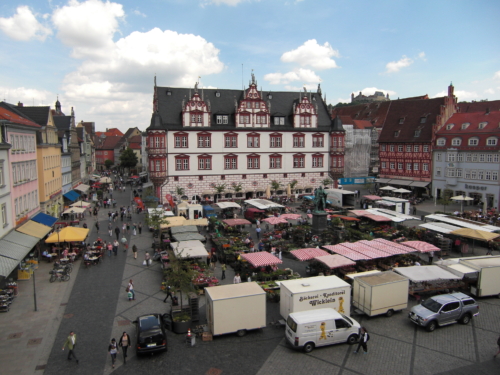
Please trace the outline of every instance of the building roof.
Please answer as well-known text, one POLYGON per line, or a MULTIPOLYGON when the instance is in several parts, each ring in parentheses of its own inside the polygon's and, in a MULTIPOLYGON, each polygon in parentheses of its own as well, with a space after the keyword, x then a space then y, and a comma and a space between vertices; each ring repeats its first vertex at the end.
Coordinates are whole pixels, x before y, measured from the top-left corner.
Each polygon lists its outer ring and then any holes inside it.
POLYGON ((459 111, 459 112, 463 113, 468 112, 487 112, 488 110, 493 111, 500 111, 500 100, 495 100, 497 101, 486 101, 467 103, 469 102, 458 103, 459 111))
POLYGON ((122 136, 109 136, 105 138, 102 144, 97 147, 97 149, 106 150, 114 150, 119 142, 122 138, 122 136))
POLYGON ((447 97, 439 97, 441 98, 409 100, 400 100, 392 101, 382 130, 379 137, 379 143, 384 142, 428 142, 432 141, 433 124, 436 124, 438 116, 441 114, 441 109, 446 103, 447 97), (415 134, 416 130, 420 130, 420 134, 417 138, 415 134), (395 132, 400 132, 396 137, 395 132))
POLYGON ((462 113, 456 113, 450 117, 443 127, 436 132, 436 135, 452 135, 471 134, 494 133, 500 136, 500 130, 499 126, 500 122, 500 111, 493 111, 488 114, 482 112, 462 113), (464 129, 463 130, 461 125, 467 123, 471 124, 464 129), (450 124, 455 124, 451 129, 447 129, 447 125, 452 125, 450 124), (481 123, 486 123, 482 128, 478 125, 481 123))
POLYGON ((0 102, 0 119, 9 121, 11 123, 30 126, 38 128, 42 127, 36 123, 35 122, 20 115, 11 110, 8 104, 4 102, 0 102))
POLYGON ((46 126, 49 120, 50 106, 24 106, 19 104, 17 105, 11 105, 15 110, 21 113, 38 124, 42 126, 46 126))
POLYGON ((71 116, 65 116, 59 115, 53 117, 55 126, 56 126, 58 130, 69 130, 71 127, 71 116))
MULTIPOLYGON (((385 101, 383 102, 375 102, 334 108, 332 111, 332 118, 338 115, 342 118, 343 116, 347 116, 354 120, 363 120, 371 122, 374 126, 378 128, 382 128, 384 124, 388 111, 390 106, 393 101, 385 101)), ((342 121, 347 124, 349 123, 342 121)))
POLYGON ((138 144, 142 143, 142 137, 141 135, 137 135, 129 138, 129 143, 140 143, 138 144))
POLYGON ((353 125, 354 129, 370 129, 374 127, 374 126, 370 121, 364 120, 354 120, 349 116, 339 116, 344 126, 345 125, 353 125))
POLYGON ((124 138, 128 139, 130 138, 134 131, 139 130, 136 127, 134 128, 129 128, 124 135, 124 138))
MULTIPOLYGON (((276 125, 271 121, 268 128, 259 128, 259 130, 268 130, 272 131, 283 130, 299 130, 293 127, 293 112, 294 104, 298 104, 300 97, 306 95, 311 97, 311 103, 318 105, 318 128, 300 128, 301 131, 329 131, 332 122, 326 106, 318 93, 312 93, 302 94, 298 92, 261 92, 262 98, 268 105, 271 117, 276 116, 285 116, 285 125, 276 125)), ((182 115, 183 103, 191 99, 195 90, 186 88, 156 87, 158 106, 158 113, 154 112, 151 119, 150 129, 156 128, 173 130, 200 129, 207 130, 207 127, 195 128, 191 127, 187 128, 182 126, 182 115)), ((236 107, 240 101, 244 100, 244 91, 227 89, 199 89, 198 93, 209 107, 212 115, 210 130, 248 130, 248 128, 236 128, 235 123, 236 107), (216 124, 215 115, 228 115, 228 124, 216 124)))

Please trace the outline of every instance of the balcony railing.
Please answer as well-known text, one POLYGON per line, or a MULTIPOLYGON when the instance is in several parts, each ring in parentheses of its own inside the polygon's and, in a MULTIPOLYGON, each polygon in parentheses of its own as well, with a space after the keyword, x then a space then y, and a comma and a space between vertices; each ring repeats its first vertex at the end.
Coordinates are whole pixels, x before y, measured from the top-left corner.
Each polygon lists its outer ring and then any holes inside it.
POLYGON ((150 179, 151 178, 166 178, 167 176, 167 172, 163 171, 159 171, 161 172, 149 172, 150 179))
POLYGON ((330 152, 343 152, 341 153, 345 152, 345 147, 341 146, 343 147, 330 147, 330 152))
POLYGON ((344 172, 344 168, 334 167, 330 167, 330 173, 333 174, 343 174, 344 172))
POLYGON ((149 148, 151 147, 147 147, 146 150, 148 154, 165 154, 167 152, 167 148, 165 147, 158 147, 160 148, 155 147, 149 148))

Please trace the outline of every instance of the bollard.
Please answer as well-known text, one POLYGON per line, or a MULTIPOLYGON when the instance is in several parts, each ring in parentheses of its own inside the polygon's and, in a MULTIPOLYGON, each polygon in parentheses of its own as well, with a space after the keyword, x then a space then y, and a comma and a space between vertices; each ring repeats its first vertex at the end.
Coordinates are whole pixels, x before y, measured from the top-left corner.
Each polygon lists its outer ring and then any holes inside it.
POLYGON ((189 328, 186 337, 186 343, 187 347, 191 347, 195 345, 195 338, 196 337, 192 336, 191 331, 189 328))

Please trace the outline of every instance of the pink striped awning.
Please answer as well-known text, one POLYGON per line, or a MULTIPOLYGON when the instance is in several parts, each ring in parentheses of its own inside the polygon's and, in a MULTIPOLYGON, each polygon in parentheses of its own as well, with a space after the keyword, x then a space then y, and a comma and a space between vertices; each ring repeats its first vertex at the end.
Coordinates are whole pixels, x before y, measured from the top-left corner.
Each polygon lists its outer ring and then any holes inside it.
POLYGON ((379 242, 373 241, 361 240, 363 241, 359 241, 359 242, 378 250, 382 251, 390 255, 390 256, 395 255, 406 254, 406 250, 398 249, 398 248, 386 245, 379 242))
POLYGON ((343 246, 345 246, 351 249, 367 256, 369 256, 373 259, 380 258, 391 256, 391 255, 385 252, 379 250, 370 246, 367 246, 359 241, 355 243, 344 243, 343 246))
POLYGON ((273 225, 280 224, 284 224, 284 223, 288 224, 288 222, 284 219, 280 217, 274 217, 274 216, 261 220, 264 222, 266 222, 273 225))
POLYGON ((333 269, 347 266, 351 266, 356 264, 355 262, 341 255, 336 254, 330 255, 329 255, 317 257, 314 259, 326 265, 328 268, 333 269))
POLYGON ((302 217, 302 215, 298 214, 288 213, 286 214, 282 214, 280 217, 284 219, 289 219, 296 220, 302 217))
POLYGON ((358 252, 352 250, 340 244, 336 245, 329 245, 323 246, 323 248, 330 251, 344 256, 355 261, 358 260, 363 260, 372 259, 372 258, 358 252))
POLYGON ((365 198, 369 200, 381 200, 382 198, 378 196, 374 195, 366 195, 362 197, 365 198))
POLYGON ((440 251, 441 249, 433 245, 423 241, 405 241, 407 242, 402 242, 401 244, 409 247, 416 250, 421 253, 435 251, 440 251))
POLYGON ((370 219, 374 221, 381 222, 389 222, 393 220, 389 218, 384 216, 372 214, 366 214, 362 216, 370 219))
POLYGON ((252 266, 257 267, 262 267, 272 265, 281 264, 282 260, 279 259, 275 256, 265 251, 262 252, 242 254, 241 257, 249 262, 252 266))
POLYGON ((412 249, 406 246, 404 246, 398 243, 379 238, 380 239, 376 239, 372 242, 377 242, 397 249, 406 252, 404 253, 409 253, 414 252, 414 249, 412 249))
POLYGON ((329 253, 323 250, 316 248, 306 248, 302 249, 292 250, 291 252, 298 260, 302 261, 306 261, 312 259, 316 257, 330 255, 329 253))
POLYGON ((245 219, 241 219, 237 218, 239 219, 227 219, 222 221, 228 225, 229 226, 245 225, 249 225, 253 224, 249 221, 245 219))

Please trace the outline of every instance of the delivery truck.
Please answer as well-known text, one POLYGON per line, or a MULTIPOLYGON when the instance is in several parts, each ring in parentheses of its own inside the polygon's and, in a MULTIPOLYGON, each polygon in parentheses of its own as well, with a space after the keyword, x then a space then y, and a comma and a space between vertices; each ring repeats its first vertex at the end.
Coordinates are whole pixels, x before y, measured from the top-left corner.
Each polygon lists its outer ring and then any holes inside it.
POLYGON ((483 256, 485 257, 461 258, 459 263, 477 271, 477 283, 471 285, 470 290, 473 295, 478 297, 491 296, 498 296, 500 299, 500 256, 483 256))
POLYGON ((326 189, 324 190, 327 195, 327 199, 333 207, 337 208, 346 209, 350 209, 355 208, 356 204, 356 197, 355 193, 347 190, 339 189, 326 189))
POLYGON ((385 314, 386 316, 391 317, 395 311, 400 311, 407 308, 408 302, 409 282, 408 278, 391 271, 386 271, 364 276, 356 277, 353 280, 353 292, 352 303, 354 307, 369 316, 385 314))
POLYGON ((293 312, 312 310, 322 308, 332 308, 341 313, 350 316, 351 286, 341 279, 336 276, 316 276, 316 277, 288 280, 280 282, 280 313, 283 318, 287 319, 289 314, 293 312))
POLYGON ((249 283, 232 284, 205 288, 206 298, 206 315, 210 332, 215 336, 224 334, 235 333, 240 337, 245 335, 248 330, 260 329, 266 326, 266 294, 262 288, 255 282, 247 282, 249 283))

